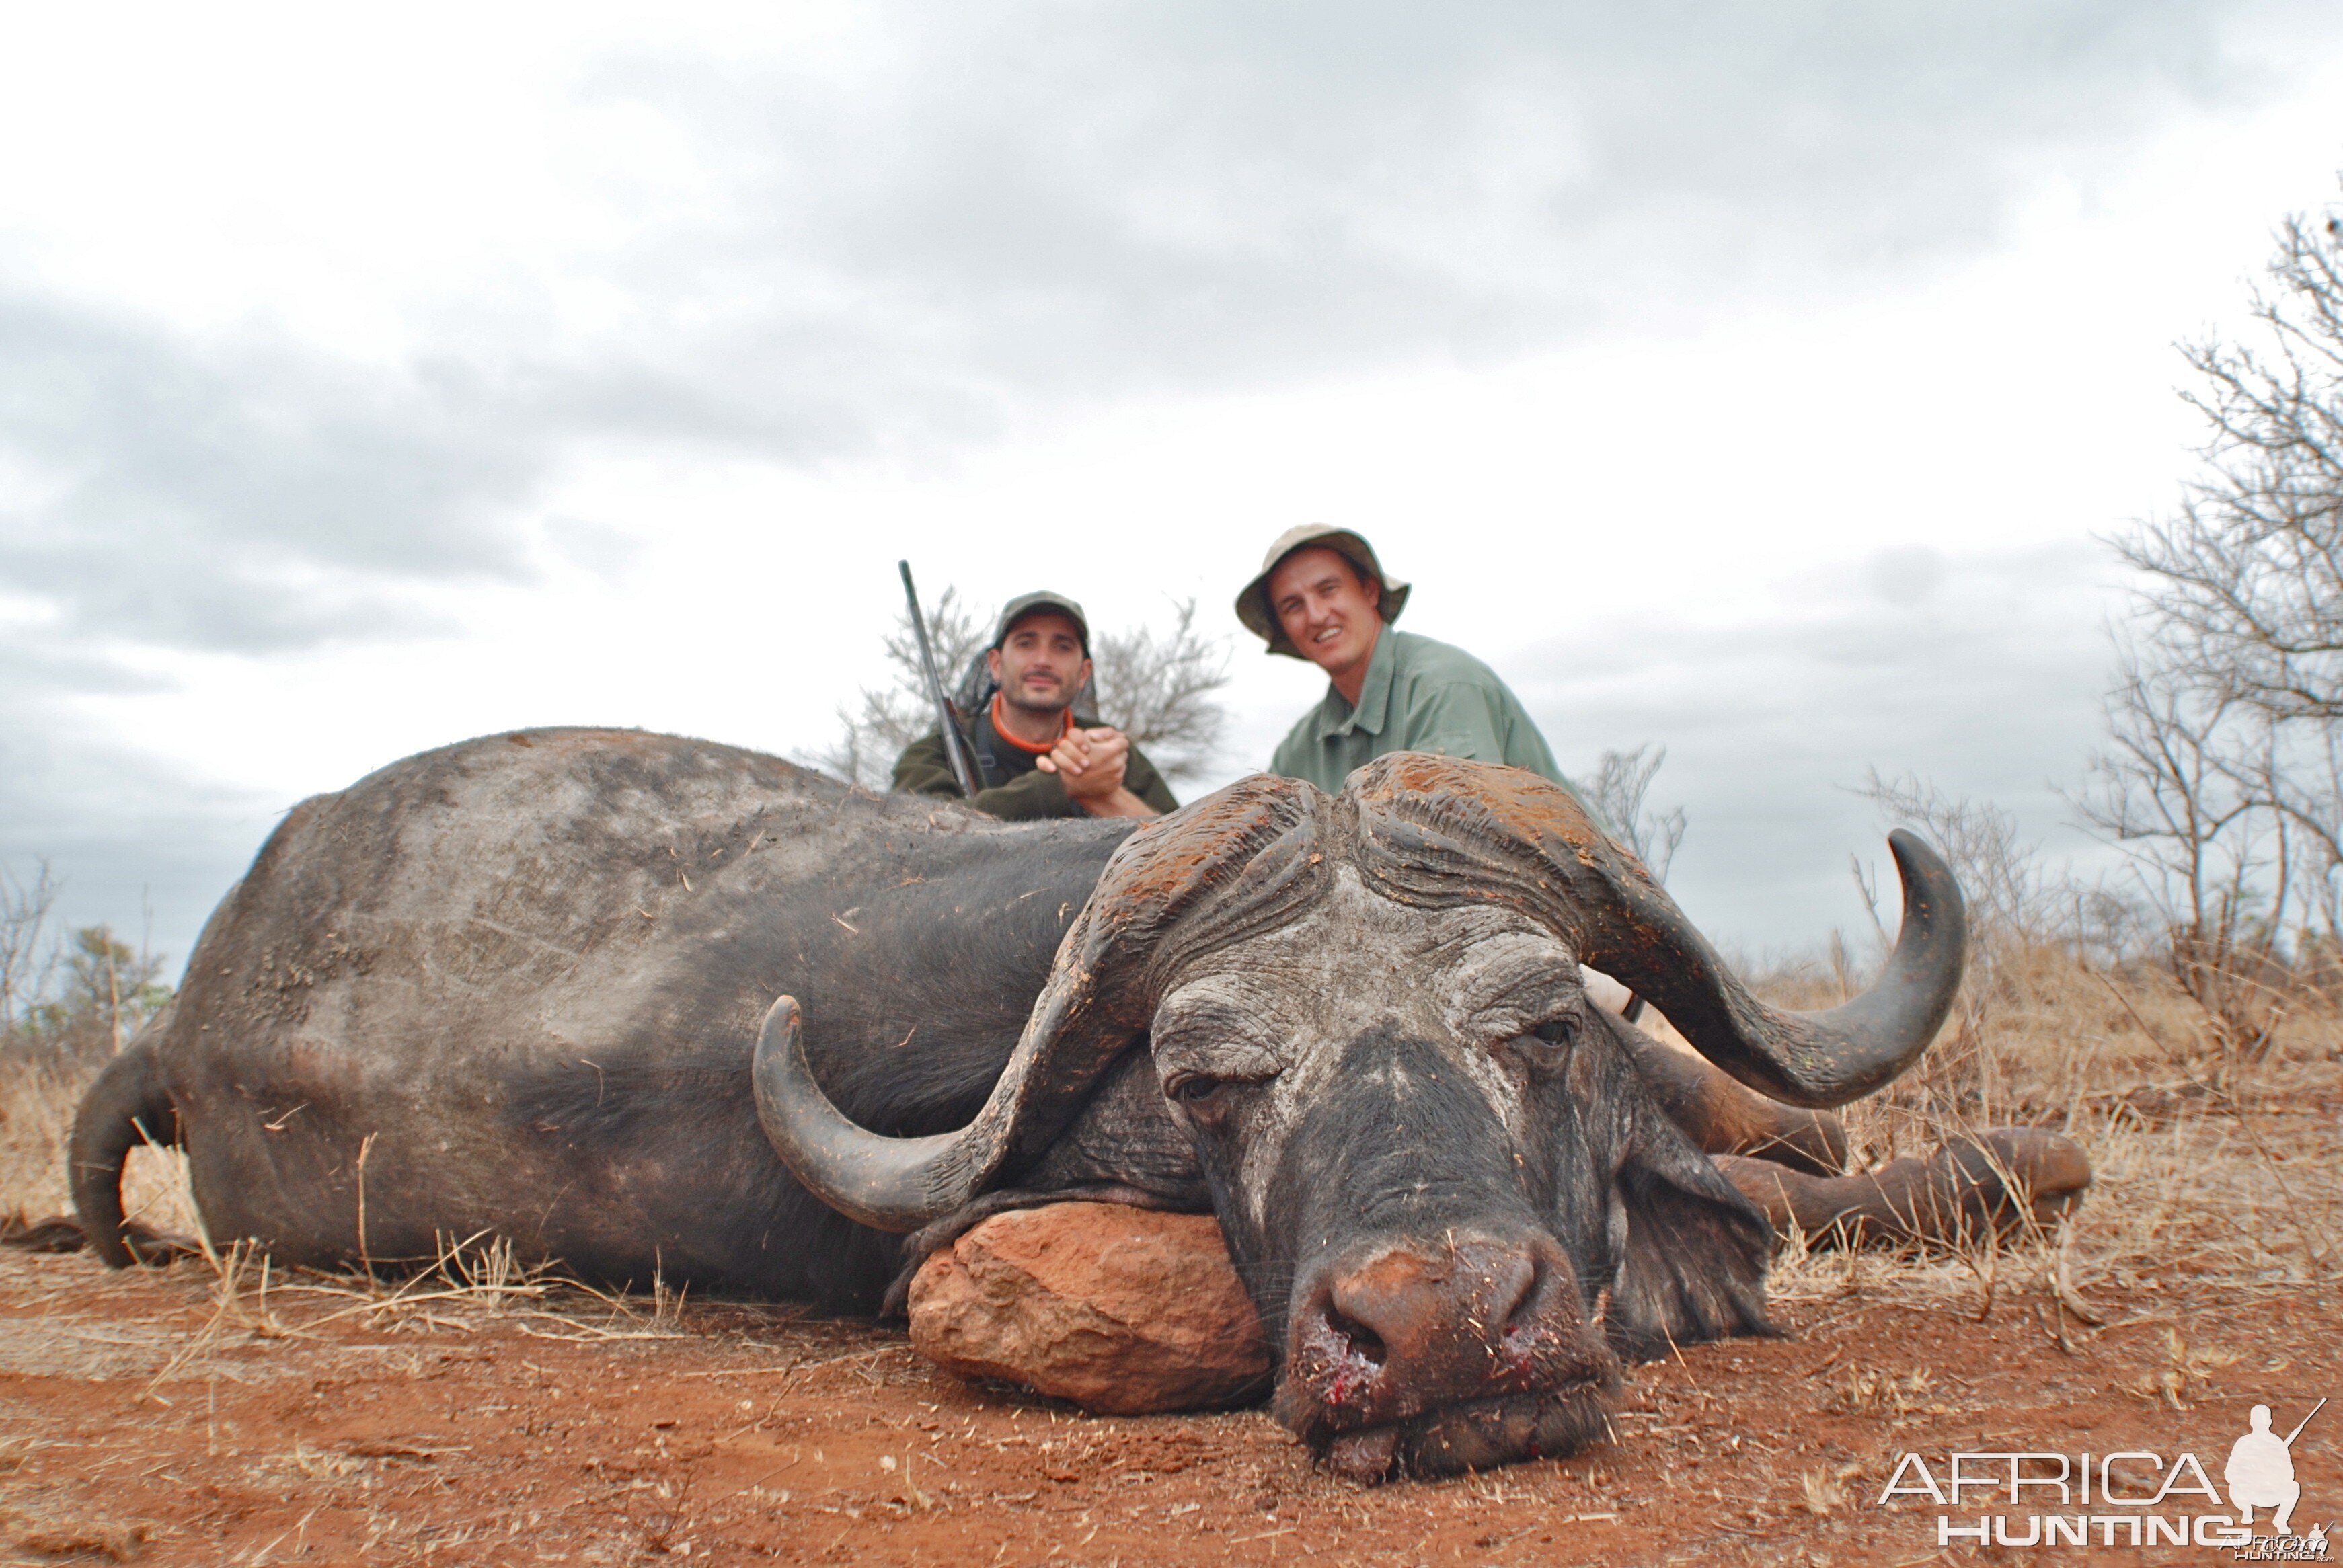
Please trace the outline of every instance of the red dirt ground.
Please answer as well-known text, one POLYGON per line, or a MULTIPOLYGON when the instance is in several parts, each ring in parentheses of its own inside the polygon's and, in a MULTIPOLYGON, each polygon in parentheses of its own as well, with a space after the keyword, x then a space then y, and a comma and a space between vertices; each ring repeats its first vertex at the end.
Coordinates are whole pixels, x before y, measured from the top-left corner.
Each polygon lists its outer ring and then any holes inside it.
MULTIPOLYGON (((1875 1503, 1899 1452, 2012 1449, 2195 1451, 2215 1480, 2254 1399, 2277 1406, 2281 1430, 2343 1382, 2343 1316, 2332 1292, 2188 1289, 2185 1304, 2152 1290, 2112 1306, 2117 1324, 2060 1348, 2043 1296, 2004 1292, 1982 1325, 1973 1300, 1925 1309, 1859 1295, 1779 1310, 1791 1338, 1704 1347, 1634 1372, 1616 1410, 1614 1442, 1574 1458, 1446 1482, 1364 1488, 1328 1476, 1262 1412, 1097 1420, 1011 1391, 968 1386, 915 1359, 900 1332, 729 1303, 691 1304, 676 1324, 582 1309, 317 1322, 347 1301, 272 1293, 270 1310, 293 1337, 215 1332, 213 1275, 203 1264, 113 1275, 87 1258, 0 1254, 0 1535, 16 1563, 133 1553, 152 1563, 605 1563, 666 1556, 725 1562, 1152 1565, 1198 1563, 1915 1563, 1938 1556, 1934 1505, 1875 1503)), ((2323 1412, 2297 1443, 2300 1529, 2343 1515, 2343 1404, 2323 1412)), ((2105 1549, 1993 1552, 1994 1559, 2102 1563, 2228 1560, 2227 1551, 2105 1549)))

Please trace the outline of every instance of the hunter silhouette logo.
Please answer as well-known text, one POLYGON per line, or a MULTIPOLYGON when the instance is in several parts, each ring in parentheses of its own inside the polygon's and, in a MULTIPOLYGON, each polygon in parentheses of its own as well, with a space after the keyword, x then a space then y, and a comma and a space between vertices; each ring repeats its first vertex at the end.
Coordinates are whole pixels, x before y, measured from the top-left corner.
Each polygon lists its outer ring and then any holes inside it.
POLYGON ((2282 1440, 2270 1432, 2272 1412, 2268 1405, 2254 1404, 2249 1413, 2249 1430, 2234 1443, 2224 1473, 2231 1505, 2239 1511, 2238 1523, 2251 1525, 2256 1508, 2276 1509, 2271 1524, 2278 1534, 2291 1534, 2289 1518, 2300 1496, 2300 1486, 2295 1476, 2291 1448, 2295 1440, 2328 1401, 2324 1398, 2282 1440))

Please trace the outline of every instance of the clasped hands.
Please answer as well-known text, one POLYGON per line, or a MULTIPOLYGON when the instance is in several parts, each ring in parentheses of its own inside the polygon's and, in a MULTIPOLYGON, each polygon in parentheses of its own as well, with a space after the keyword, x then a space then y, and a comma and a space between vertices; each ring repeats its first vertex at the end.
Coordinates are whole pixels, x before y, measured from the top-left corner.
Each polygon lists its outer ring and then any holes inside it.
POLYGON ((1051 752, 1038 759, 1035 766, 1061 778, 1069 797, 1078 802, 1107 800, 1122 788, 1130 747, 1129 738, 1112 727, 1086 728, 1076 726, 1063 733, 1051 752))

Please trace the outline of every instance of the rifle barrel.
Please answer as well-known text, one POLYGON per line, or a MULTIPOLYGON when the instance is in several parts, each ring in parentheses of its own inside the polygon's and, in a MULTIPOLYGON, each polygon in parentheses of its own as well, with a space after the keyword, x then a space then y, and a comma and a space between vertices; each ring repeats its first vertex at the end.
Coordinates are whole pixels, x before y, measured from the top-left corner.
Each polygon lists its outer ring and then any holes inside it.
POLYGON ((970 759, 966 754, 966 744, 960 732, 957 713, 945 691, 936 665, 908 559, 898 562, 916 641, 929 692, 937 712, 943 747, 955 780, 965 798, 972 799, 980 789, 970 759))

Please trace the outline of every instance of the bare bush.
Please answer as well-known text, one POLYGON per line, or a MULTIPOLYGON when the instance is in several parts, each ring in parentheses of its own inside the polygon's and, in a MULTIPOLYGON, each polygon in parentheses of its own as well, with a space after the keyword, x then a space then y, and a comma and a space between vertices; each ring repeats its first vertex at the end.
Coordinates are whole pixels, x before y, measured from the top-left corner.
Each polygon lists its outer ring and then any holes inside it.
MULTIPOLYGON (((1171 625, 1093 634, 1093 681, 1073 701, 1077 717, 1124 730, 1170 781, 1194 777, 1210 768, 1226 726, 1226 709, 1213 696, 1229 680, 1225 645, 1196 632, 1193 599, 1175 604, 1171 625)), ((885 789, 897 758, 913 742, 937 729, 937 720, 906 605, 881 646, 893 675, 890 685, 862 689, 858 708, 839 709, 840 737, 831 746, 801 760, 863 788, 885 789)), ((928 630, 940 676, 966 719, 990 699, 993 689, 983 658, 993 627, 949 586, 927 608, 928 630)))
POLYGON ((29 884, 0 866, 0 1040, 14 1034, 27 1009, 46 993, 55 955, 44 953, 44 940, 60 888, 45 860, 38 865, 29 884), (45 957, 51 960, 48 968, 42 967, 45 957))
MULTIPOLYGON (((895 760, 911 743, 938 727, 907 605, 898 615, 894 628, 882 640, 882 649, 893 674, 890 685, 860 689, 858 707, 838 709, 839 738, 829 749, 805 755, 800 759, 848 782, 874 790, 887 788, 895 760)), ((982 655, 990 629, 952 587, 947 587, 926 609, 927 628, 940 678, 953 691, 964 713, 972 709, 981 682, 982 655)))
MULTIPOLYGON (((1791 1299, 1871 1288, 1926 1298, 1962 1295, 1990 1304, 1996 1283, 2039 1270, 2046 1297, 2074 1285, 2130 1293, 2177 1274, 2220 1278, 2239 1288, 2277 1288, 2328 1275, 2343 1222, 2343 1197, 2321 1173, 2332 1159, 2331 1120, 2319 1109, 2337 1087, 2343 1015, 2323 994, 2297 992, 2283 1030, 2252 1064, 2237 1062, 2135 914, 2109 917, 2105 890, 2078 883, 2043 858, 2004 809, 1912 779, 1874 779, 1865 790, 1891 822, 1914 828, 1941 848, 1972 897, 1973 962, 1945 1031, 1914 1070, 1880 1093, 1841 1110, 1858 1167, 1867 1167, 1996 1125, 2046 1125, 2078 1139, 2094 1164, 2094 1191, 2065 1236, 2027 1236, 2009 1257, 1995 1243, 1963 1255, 1872 1265, 1792 1250, 1776 1267, 1774 1289, 1791 1299)), ((1777 961, 1747 976, 1759 993, 1781 1006, 1833 1007, 1871 980, 1885 938, 1864 962, 1777 961)), ((1877 899, 1878 878, 1858 869, 1867 896, 1877 899)))
POLYGON ((1195 777, 1210 767, 1226 729, 1227 710, 1212 695, 1229 683, 1225 642, 1203 637, 1194 629, 1195 602, 1192 598, 1175 604, 1172 624, 1160 631, 1149 626, 1101 636, 1097 639, 1093 685, 1098 715, 1147 749, 1159 772, 1169 780, 1195 777))
POLYGON ((2289 920, 2304 912, 2296 875, 2305 850, 2282 804, 2284 738, 2268 712, 2240 700, 2232 688, 2196 672, 2175 669, 2162 655, 2127 649, 2116 689, 2107 699, 2108 739, 2093 764, 2089 785, 2073 799, 2081 820, 2127 854, 2139 890, 2160 923, 2164 962, 2185 994, 2198 1003, 2224 1053, 2252 1060, 2267 1052, 2291 984, 2284 938, 2289 920))
POLYGON ((2160 926, 2164 961, 2227 1059, 2249 1062, 2265 1055, 2306 987, 2331 983, 2343 926, 2343 768, 2337 725, 2343 722, 2343 230, 2296 216, 2284 224, 2267 282, 2251 296, 2258 343, 2202 342, 2183 347, 2197 385, 2183 395, 2209 422, 2202 472, 2187 483, 2175 517, 2140 524, 2113 545, 2142 577, 2135 625, 2119 644, 2117 678, 2107 700, 2108 737, 2076 803, 2082 822, 2128 856, 2139 893, 2160 926))
POLYGON ((2343 719, 2343 225, 2295 216, 2284 221, 2266 284, 2252 290, 2251 311, 2261 330, 2259 346, 2207 339, 2182 349, 2199 386, 2183 394, 2211 425, 2202 476, 2188 484, 2177 517, 2142 525, 2115 544, 2124 560, 2148 577, 2142 607, 2160 639, 2189 667, 2221 673, 2240 698, 2282 719, 2343 719))
POLYGON ((0 867, 0 1055, 97 1060, 117 1052, 171 997, 171 989, 162 982, 163 956, 128 946, 103 923, 57 934, 49 929, 61 885, 44 863, 29 883, 0 867))
POLYGON ((1687 830, 1687 816, 1682 805, 1660 812, 1646 804, 1651 783, 1666 759, 1666 747, 1645 744, 1625 752, 1602 752, 1588 786, 1589 803, 1606 825, 1624 840, 1657 881, 1664 883, 1674 858, 1687 830))
MULTIPOLYGON (((1969 908, 1973 940, 1991 949, 2039 944, 2065 935, 2071 915, 2073 890, 2065 878, 2046 869, 2036 846, 2024 840, 2015 816, 1989 800, 1947 793, 1917 774, 1885 779, 1874 769, 1858 792, 1873 802, 1889 824, 1918 830, 1945 858, 1960 882, 1969 908)), ((1877 880, 1858 865, 1856 874, 1878 924, 1877 880)))

